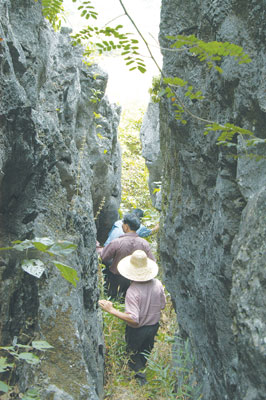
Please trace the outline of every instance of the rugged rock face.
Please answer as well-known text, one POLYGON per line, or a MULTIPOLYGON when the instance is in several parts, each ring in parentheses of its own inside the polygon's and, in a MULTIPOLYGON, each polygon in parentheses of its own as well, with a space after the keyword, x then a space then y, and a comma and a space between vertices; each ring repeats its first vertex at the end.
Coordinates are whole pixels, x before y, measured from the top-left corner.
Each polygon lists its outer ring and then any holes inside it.
POLYGON ((9 245, 11 240, 48 236, 54 239, 66 239, 78 244, 78 250, 66 260, 66 264, 74 266, 80 278, 76 288, 63 279, 58 272, 51 268, 39 280, 21 271, 18 254, 13 252, 1 252, 0 275, 0 329, 1 345, 11 344, 14 338, 20 343, 29 343, 33 337, 46 340, 56 348, 56 352, 47 352, 41 363, 33 369, 18 368, 16 373, 22 393, 32 385, 41 388, 41 399, 98 399, 103 397, 103 343, 100 320, 97 309, 98 292, 97 285, 97 258, 95 253, 96 231, 94 216, 104 229, 98 235, 104 239, 104 233, 116 218, 120 200, 120 154, 116 131, 120 115, 120 109, 110 105, 104 95, 108 76, 95 66, 87 67, 82 63, 81 50, 71 47, 68 28, 64 28, 59 35, 49 28, 41 15, 40 2, 25 0, 2 0, 0 7, 1 67, 0 152, 0 231, 1 247, 9 245), (111 215, 111 221, 107 220, 106 211, 111 215))
MULTIPOLYGON (((189 337, 195 357, 194 370, 201 385, 204 400, 261 400, 265 398, 266 338, 265 314, 266 218, 266 174, 265 145, 256 146, 251 152, 265 156, 259 161, 246 157, 243 140, 238 136, 235 152, 238 158, 234 160, 231 148, 220 147, 216 145, 217 134, 203 136, 204 127, 198 120, 190 118, 185 126, 175 120, 173 107, 169 98, 160 104, 160 138, 163 163, 162 213, 160 241, 161 260, 165 273, 165 280, 174 302, 181 331, 184 337, 189 337)), ((265 2, 258 0, 251 1, 229 0, 222 2, 204 0, 198 1, 165 0, 162 5, 160 35, 161 46, 166 49, 171 46, 165 35, 193 34, 204 40, 229 41, 242 46, 252 58, 252 64, 238 65, 233 59, 222 61, 223 75, 208 69, 194 57, 181 52, 163 50, 164 60, 163 71, 166 76, 179 76, 204 92, 205 100, 186 104, 196 115, 221 123, 231 122, 254 131, 258 137, 265 138, 266 111, 265 78, 265 2)))
POLYGON ((160 189, 161 185, 162 177, 162 160, 160 148, 160 140, 159 117, 159 104, 157 103, 150 102, 148 106, 147 110, 144 116, 143 121, 140 132, 140 136, 142 144, 142 155, 145 159, 145 162, 149 171, 149 188, 153 206, 159 210, 161 209, 161 191, 157 191, 154 189, 160 189))

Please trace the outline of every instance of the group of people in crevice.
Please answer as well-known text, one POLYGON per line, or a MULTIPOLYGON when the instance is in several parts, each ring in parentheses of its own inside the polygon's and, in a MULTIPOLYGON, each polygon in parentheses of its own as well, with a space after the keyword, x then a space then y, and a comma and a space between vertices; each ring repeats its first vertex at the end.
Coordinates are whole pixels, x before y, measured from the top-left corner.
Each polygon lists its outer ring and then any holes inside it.
POLYGON ((129 363, 129 367, 135 371, 135 377, 139 380, 140 384, 146 384, 146 377, 143 371, 146 365, 147 357, 154 345, 155 336, 158 330, 161 311, 165 306, 166 302, 165 295, 162 283, 157 279, 155 279, 158 273, 158 266, 152 253, 149 243, 144 238, 159 230, 159 225, 156 225, 153 229, 149 229, 140 223, 144 211, 135 208, 132 212, 124 215, 122 220, 116 221, 113 226, 103 247, 97 243, 97 252, 106 268, 103 271, 105 283, 106 295, 112 299, 121 299, 125 301, 125 313, 115 309, 111 301, 102 299, 99 302, 100 307, 104 310, 126 322, 126 328, 125 337, 127 345, 127 349, 130 355, 129 363))

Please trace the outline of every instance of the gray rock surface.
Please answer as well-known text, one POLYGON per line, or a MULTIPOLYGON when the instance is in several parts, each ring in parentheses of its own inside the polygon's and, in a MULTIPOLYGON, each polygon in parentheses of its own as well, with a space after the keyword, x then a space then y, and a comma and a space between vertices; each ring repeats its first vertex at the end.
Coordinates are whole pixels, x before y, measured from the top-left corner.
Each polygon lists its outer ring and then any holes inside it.
POLYGON ((160 143, 159 114, 159 104, 157 103, 150 102, 148 106, 147 110, 144 116, 142 125, 140 131, 140 137, 142 145, 142 155, 145 159, 145 162, 149 171, 149 188, 153 206, 159 210, 161 209, 161 191, 156 191, 156 189, 160 189, 161 185, 162 177, 162 160, 160 148, 160 143))
MULTIPOLYGON (((173 299, 182 336, 188 337, 195 357, 194 370, 202 392, 204 400, 261 400, 265 398, 266 388, 265 380, 266 360, 265 292, 266 240, 266 174, 265 145, 259 145, 252 149, 253 153, 265 156, 258 161, 246 157, 243 141, 238 136, 236 148, 217 147, 217 134, 203 136, 204 126, 200 121, 188 117, 186 126, 175 120, 173 105, 170 99, 160 102, 160 144, 163 163, 162 212, 160 235, 161 262, 164 270, 166 285, 173 299)), ((191 1, 165 0, 162 5, 160 33, 160 41, 163 48, 163 71, 166 76, 178 76, 190 82, 196 88, 202 90, 205 98, 202 102, 186 100, 186 104, 194 114, 220 123, 231 122, 254 131, 258 137, 265 139, 266 112, 265 105, 265 1, 257 0, 251 1, 229 0, 223 2, 202 0, 191 1), (229 41, 242 46, 252 58, 252 63, 239 65, 232 59, 227 59, 220 64, 224 71, 222 75, 213 70, 209 70, 194 57, 183 52, 168 51, 169 43, 165 35, 194 34, 202 40, 229 41)))
POLYGON ((82 63, 81 49, 70 46, 69 28, 63 28, 60 33, 55 33, 42 17, 40 2, 25 0, 2 0, 0 6, 0 35, 1 39, 0 78, 1 96, 0 117, 0 247, 8 245, 13 240, 47 236, 56 239, 70 240, 78 245, 78 249, 63 262, 76 268, 80 279, 76 288, 62 278, 56 268, 49 267, 39 280, 23 272, 20 266, 21 253, 15 252, 1 252, 0 257, 0 331, 1 345, 11 344, 14 338, 20 343, 28 343, 34 338, 46 339, 57 351, 46 352, 42 362, 33 368, 23 366, 17 369, 16 375, 21 393, 34 384, 42 391, 41 399, 97 399, 103 397, 103 353, 102 322, 97 310, 98 290, 96 243, 96 224, 101 226, 99 237, 104 237, 116 216, 120 201, 120 150, 117 141, 117 128, 120 116, 120 108, 110 104, 104 94, 108 76, 96 66, 87 67, 82 63), (106 218, 106 212, 111 215, 111 219, 106 218))

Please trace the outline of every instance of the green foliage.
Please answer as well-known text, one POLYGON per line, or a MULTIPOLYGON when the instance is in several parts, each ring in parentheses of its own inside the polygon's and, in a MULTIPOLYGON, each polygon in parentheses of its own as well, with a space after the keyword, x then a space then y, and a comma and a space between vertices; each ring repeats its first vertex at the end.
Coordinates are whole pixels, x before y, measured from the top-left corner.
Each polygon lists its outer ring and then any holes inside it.
POLYGON ((218 139, 218 145, 235 146, 235 144, 231 142, 235 134, 237 134, 249 136, 254 136, 252 132, 246 129, 241 128, 236 126, 232 124, 226 123, 224 126, 216 123, 214 123, 206 125, 206 130, 203 135, 208 135, 211 131, 218 131, 222 132, 218 139))
POLYGON ((0 373, 5 372, 10 368, 12 368, 14 364, 14 363, 7 362, 7 358, 1 357, 0 358, 0 373))
MULTIPOLYGON (((193 101, 203 100, 202 91, 196 89, 188 82, 179 77, 163 77, 161 86, 159 79, 154 78, 153 86, 150 90, 152 101, 158 102, 162 96, 166 95, 167 98, 171 98, 175 114, 175 118, 185 125, 187 121, 185 114, 208 124, 206 131, 222 131, 221 135, 218 140, 218 145, 232 146, 232 138, 235 134, 239 133, 242 128, 236 126, 232 129, 228 130, 228 124, 222 125, 213 121, 206 120, 192 113, 184 103, 185 97, 193 101), (175 89, 184 89, 181 98, 175 89)), ((114 27, 107 26, 102 29, 94 26, 88 26, 75 35, 73 35, 73 45, 88 43, 84 55, 86 57, 90 57, 95 50, 95 45, 98 50, 99 54, 108 53, 119 51, 124 57, 126 65, 130 66, 130 70, 138 69, 142 74, 147 70, 143 60, 140 56, 138 42, 135 38, 131 39, 131 33, 121 33, 122 25, 118 25, 114 27), (95 43, 92 42, 97 36, 100 40, 95 43)), ((225 57, 232 57, 240 64, 245 64, 251 62, 250 58, 244 51, 242 47, 228 42, 220 42, 214 41, 206 42, 198 38, 194 35, 167 36, 167 38, 172 41, 171 48, 177 51, 185 51, 190 55, 198 58, 201 62, 205 62, 209 69, 215 69, 217 72, 222 73, 221 63, 225 57)), ((62 10, 62 0, 42 0, 43 13, 55 27, 58 16, 62 10)), ((81 12, 81 16, 87 19, 92 18, 96 20, 98 15, 90 1, 84 1, 78 8, 81 12)), ((119 1, 125 13, 137 31, 146 46, 151 57, 161 73, 162 72, 151 52, 147 42, 133 20, 128 13, 124 6, 122 0, 119 1)), ((249 131, 248 135, 253 137, 246 142, 246 146, 254 146, 263 142, 258 138, 254 137, 253 133, 249 131)), ((98 98, 93 96, 91 101, 96 102, 98 98)), ((74 4, 77 0, 72 0, 74 4)))
POLYGON ((214 68, 220 73, 222 73, 222 68, 216 64, 221 61, 223 58, 228 56, 233 57, 237 60, 239 64, 247 63, 251 62, 250 57, 246 54, 244 52, 242 47, 228 42, 219 42, 215 41, 207 42, 199 39, 193 35, 186 36, 182 35, 176 36, 167 36, 168 40, 172 40, 176 41, 171 45, 171 48, 179 49, 183 47, 191 54, 197 56, 200 61, 205 61, 209 68, 214 68))
MULTIPOLYGON (((95 11, 94 6, 91 5, 91 1, 85 0, 87 1, 83 1, 81 6, 77 7, 79 8, 77 9, 81 11, 81 17, 83 17, 87 19, 91 18, 96 19, 97 19, 98 13, 95 11)), ((72 0, 72 2, 76 3, 76 0, 72 0)))
POLYGON ((175 335, 173 343, 172 351, 173 363, 173 368, 172 372, 176 377, 176 385, 175 390, 178 396, 186 396, 183 398, 189 399, 198 400, 202 399, 201 386, 197 382, 194 375, 193 368, 194 358, 192 353, 190 344, 189 339, 184 340, 184 339, 175 335))
POLYGON ((100 214, 104 207, 106 201, 106 197, 104 196, 101 201, 100 203, 97 211, 94 218, 95 222, 97 220, 100 214))
MULTIPOLYGON (((43 351, 49 350, 53 348, 48 342, 44 341, 33 341, 31 345, 26 345, 18 344, 10 346, 1 346, 0 351, 4 351, 8 353, 8 355, 14 359, 14 362, 6 361, 9 360, 5 357, 0 356, 0 373, 10 372, 11 374, 9 378, 10 379, 12 372, 16 367, 19 361, 27 363, 31 365, 37 365, 41 360, 37 355, 33 353, 34 350, 43 351)), ((19 398, 21 398, 25 400, 29 400, 33 399, 40 400, 39 394, 37 389, 30 388, 23 394, 19 394, 19 398)), ((9 382, 7 383, 1 380, 0 383, 0 392, 8 393, 9 391, 13 393, 14 387, 10 386, 9 382)))
POLYGON ((78 44, 86 43, 89 39, 89 42, 83 55, 89 57, 94 49, 91 45, 91 40, 96 37, 96 38, 101 39, 95 43, 97 49, 99 54, 107 53, 117 51, 124 57, 125 62, 127 66, 130 66, 129 71, 136 69, 143 73, 147 70, 144 61, 140 56, 138 44, 138 40, 134 38, 131 38, 132 33, 121 33, 122 25, 118 25, 114 28, 108 26, 102 29, 100 29, 97 27, 88 26, 79 32, 71 37, 75 40, 72 42, 74 46, 78 44))
POLYGON ((148 172, 145 161, 141 155, 141 144, 139 136, 139 132, 144 112, 141 109, 137 110, 132 109, 130 110, 124 110, 122 114, 119 129, 119 141, 121 145, 122 153, 122 213, 130 210, 133 208, 140 208, 145 209, 150 208, 151 204, 149 191, 147 186, 148 172))
MULTIPOLYGON (((42 12, 44 16, 52 25, 55 31, 59 30, 61 27, 62 20, 63 18, 63 14, 62 14, 64 10, 63 7, 63 0, 41 0, 42 4, 42 12)), ((34 0, 37 1, 39 0, 34 0)))
POLYGON ((217 140, 217 145, 222 145, 228 147, 235 147, 238 145, 232 141, 235 137, 235 135, 239 135, 242 137, 242 141, 245 151, 245 156, 251 159, 255 159, 257 161, 261 160, 264 157, 257 154, 250 153, 248 150, 249 147, 257 145, 266 143, 266 139, 262 139, 255 136, 252 131, 233 125, 235 124, 226 123, 225 125, 221 125, 216 123, 206 124, 206 129, 203 135, 206 135, 213 131, 216 132, 220 132, 220 135, 217 140))
POLYGON ((71 267, 70 267, 67 265, 53 261, 54 265, 58 268, 61 273, 61 276, 71 283, 75 286, 76 286, 76 284, 79 279, 77 275, 77 271, 76 271, 71 267))
MULTIPOLYGON (((175 115, 175 118, 185 125, 187 121, 184 116, 186 114, 203 122, 207 122, 204 134, 206 135, 211 132, 221 132, 217 140, 217 145, 223 145, 229 147, 237 146, 232 141, 236 134, 249 138, 245 140, 245 146, 252 146, 266 142, 265 140, 255 137, 253 132, 247 129, 242 128, 230 123, 221 124, 203 119, 192 113, 184 104, 180 97, 180 92, 177 93, 177 89, 183 89, 182 97, 192 100, 204 100, 201 90, 195 90, 193 86, 186 81, 179 77, 163 77, 160 85, 157 80, 156 93, 158 98, 165 96, 171 100, 175 115)), ((180 49, 183 47, 190 53, 198 57, 201 62, 206 61, 209 68, 215 68, 219 73, 223 72, 220 66, 216 65, 219 61, 220 63, 224 57, 234 57, 239 64, 252 62, 249 56, 245 54, 242 47, 226 42, 205 42, 197 38, 193 35, 189 36, 184 36, 180 35, 176 37, 170 35, 166 38, 176 41, 170 47, 180 49)))
MULTIPOLYGON (((5 383, 6 382, 0 381, 0 392, 8 393, 7 392, 9 391, 10 387, 10 386, 5 383)), ((0 359, 0 366, 1 364, 1 357, 0 359)))
POLYGON ((33 399, 37 400, 41 400, 41 399, 39 395, 39 391, 37 389, 33 388, 32 388, 28 390, 23 394, 22 400, 33 400, 33 399))
MULTIPOLYGON (((86 64, 89 64, 85 57, 91 57, 97 48, 98 54, 109 53, 117 50, 124 58, 126 65, 130 67, 130 71, 137 69, 142 73, 146 72, 146 66, 139 52, 138 40, 130 33, 126 33, 121 31, 123 27, 121 24, 114 27, 108 26, 101 28, 89 25, 72 36, 74 46, 79 45, 83 45, 85 48, 84 55, 86 64), (96 43, 94 39, 98 39, 96 43)), ((63 0, 42 0, 42 11, 44 16, 52 25, 55 30, 60 29, 63 16, 63 0)), ((90 1, 86 0, 81 3, 82 4, 76 8, 81 12, 80 16, 88 20, 89 19, 97 20, 98 14, 90 1)), ((72 0, 74 4, 77 0, 72 0)))
POLYGON ((103 92, 101 90, 93 88, 90 88, 91 94, 90 98, 89 99, 90 102, 95 104, 99 102, 100 102, 101 98, 103 94, 103 92))
MULTIPOLYGON (((69 256, 72 252, 76 250, 77 246, 71 242, 64 240, 53 240, 47 237, 41 238, 35 238, 31 240, 27 239, 23 241, 18 240, 12 242, 13 246, 8 247, 0 248, 0 250, 15 250, 23 252, 36 249, 40 252, 44 253, 51 257, 58 256, 64 257, 69 256)), ((21 265, 23 270, 28 273, 38 278, 40 278, 45 270, 45 263, 38 258, 33 258, 31 259, 23 259, 21 265)), ((64 278, 76 287, 76 284, 79 279, 77 275, 77 271, 71 267, 60 262, 52 260, 52 262, 56 268, 58 268, 61 273, 62 277, 64 278)))
MULTIPOLYGON (((121 179, 122 187, 122 191, 120 211, 121 216, 135 208, 140 208, 144 210, 144 217, 142 218, 142 222, 147 228, 152 228, 158 223, 159 217, 159 213, 152 205, 148 184, 149 173, 144 159, 141 155, 141 144, 139 134, 142 123, 144 112, 142 109, 134 109, 133 107, 130 109, 125 109, 122 113, 119 129, 119 140, 122 151, 122 175, 121 179)), ((157 245, 156 239, 156 235, 152 235, 145 238, 150 244, 153 250, 155 250, 157 245)))
MULTIPOLYGON (((187 400, 189 399, 198 400, 202 398, 200 394, 195 397, 195 392, 199 390, 197 386, 190 383, 190 378, 192 371, 190 364, 188 366, 184 358, 180 364, 180 368, 176 369, 173 366, 173 362, 172 358, 173 352, 169 352, 169 359, 165 359, 165 354, 161 353, 160 347, 157 347, 148 359, 146 371, 146 375, 149 382, 149 390, 153 398, 158 394, 158 387, 162 399, 167 398, 168 400, 181 399, 187 400), (182 385, 177 384, 181 376, 185 376, 185 379, 182 379, 182 385)), ((190 358, 191 354, 187 351, 186 358, 190 358)))
POLYGON ((161 77, 160 75, 158 76, 153 76, 152 81, 152 86, 148 91, 151 97, 152 102, 155 103, 159 103, 161 99, 161 97, 165 92, 162 93, 161 84, 161 77))

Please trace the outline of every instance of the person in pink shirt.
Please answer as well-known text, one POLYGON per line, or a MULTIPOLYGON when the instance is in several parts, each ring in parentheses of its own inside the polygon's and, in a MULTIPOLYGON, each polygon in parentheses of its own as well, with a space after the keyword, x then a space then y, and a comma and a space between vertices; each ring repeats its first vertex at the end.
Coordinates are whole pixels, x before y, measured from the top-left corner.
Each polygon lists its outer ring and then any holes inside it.
POLYGON ((138 236, 136 232, 140 224, 139 220, 135 214, 126 214, 123 219, 123 235, 111 241, 107 246, 103 248, 100 254, 103 263, 106 267, 103 271, 104 277, 105 279, 107 295, 114 299, 120 297, 124 299, 127 290, 131 282, 120 274, 117 268, 118 263, 125 257, 131 255, 136 250, 143 250, 151 260, 156 260, 152 252, 148 241, 138 236))
POLYGON ((147 355, 152 349, 154 345, 154 339, 159 327, 159 322, 162 308, 164 309, 166 302, 163 285, 158 279, 154 279, 158 272, 158 266, 156 262, 147 257, 146 253, 141 250, 136 250, 131 255, 124 258, 118 263, 117 268, 120 274, 131 281, 131 283, 126 293, 125 302, 125 313, 114 308, 112 302, 107 300, 99 300, 99 304, 102 309, 119 318, 127 323, 125 337, 127 345, 127 349, 131 354, 128 366, 136 372, 135 377, 140 379, 141 384, 146 383, 146 378, 144 374, 139 371, 146 367, 147 355))

